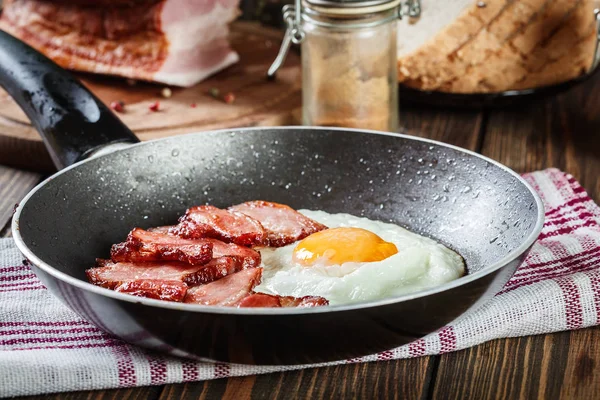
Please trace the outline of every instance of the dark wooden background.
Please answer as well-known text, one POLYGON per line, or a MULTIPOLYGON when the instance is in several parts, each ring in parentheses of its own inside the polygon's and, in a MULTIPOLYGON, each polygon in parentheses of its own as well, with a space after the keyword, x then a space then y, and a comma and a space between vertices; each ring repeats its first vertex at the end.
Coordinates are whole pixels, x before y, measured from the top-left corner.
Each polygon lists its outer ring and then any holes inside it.
MULTIPOLYGON (((317 399, 346 398, 457 399, 559 399, 600 399, 600 327, 570 332, 492 341, 473 348, 439 356, 395 361, 348 365, 256 376, 142 388, 70 393, 36 397, 40 399, 177 399, 181 398, 276 399, 309 398, 317 399)), ((419 107, 403 108, 400 113, 401 131, 414 135, 438 140, 474 150, 499 161, 521 173, 554 166, 571 173, 580 181, 597 202, 600 198, 600 74, 589 81, 563 94, 533 103, 527 102, 509 109, 457 111, 419 107)), ((2 236, 9 236, 9 220, 13 205, 41 178, 36 174, 0 166, 0 224, 2 236)))

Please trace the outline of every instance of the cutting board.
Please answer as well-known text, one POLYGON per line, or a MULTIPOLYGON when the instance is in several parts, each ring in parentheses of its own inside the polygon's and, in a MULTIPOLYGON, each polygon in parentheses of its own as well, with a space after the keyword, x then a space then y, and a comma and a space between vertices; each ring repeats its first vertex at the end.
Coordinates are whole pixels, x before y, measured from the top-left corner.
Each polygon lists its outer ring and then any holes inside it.
MULTIPOLYGON (((205 130, 236 127, 282 125, 298 123, 297 116, 301 101, 300 58, 296 52, 290 52, 275 81, 267 81, 266 72, 277 54, 283 32, 254 23, 238 21, 231 26, 231 43, 240 56, 238 63, 191 88, 170 88, 173 94, 168 99, 162 96, 163 85, 141 82, 132 83, 120 78, 82 74, 76 74, 79 79, 106 104, 122 100, 125 104, 124 112, 116 114, 142 141, 168 136, 205 130), (221 99, 211 96, 210 92, 213 88, 218 89, 221 95, 232 92, 236 99, 229 105, 221 99), (150 104, 160 101, 160 111, 154 112, 149 109, 150 104)), ((7 94, 0 89, 0 164, 47 172, 54 169, 38 133, 31 125, 27 117, 7 94)))

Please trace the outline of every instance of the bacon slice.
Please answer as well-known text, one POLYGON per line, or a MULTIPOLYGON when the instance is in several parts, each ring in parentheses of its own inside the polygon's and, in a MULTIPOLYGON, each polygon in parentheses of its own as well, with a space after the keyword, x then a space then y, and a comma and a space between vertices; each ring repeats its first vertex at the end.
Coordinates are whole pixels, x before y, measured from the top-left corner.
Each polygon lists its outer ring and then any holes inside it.
POLYGON ((316 296, 307 296, 299 298, 288 296, 279 296, 260 293, 253 293, 243 299, 238 305, 240 308, 261 307, 312 307, 329 305, 329 302, 324 298, 316 296))
POLYGON ((121 262, 113 262, 109 260, 103 260, 99 259, 97 262, 98 267, 86 270, 86 274, 90 282, 96 285, 112 289, 124 282, 141 279, 142 280, 148 280, 175 281, 184 282, 186 278, 200 270, 203 266, 193 266, 186 264, 175 262, 149 262, 143 263, 121 262))
MULTIPOLYGON (((259 267, 261 260, 261 256, 259 252, 250 248, 233 243, 226 243, 220 240, 210 238, 206 238, 201 241, 208 243, 212 246, 212 256, 214 260, 223 257, 232 257, 236 263, 240 263, 239 269, 259 267)), ((164 234, 168 233, 174 237, 178 236, 172 234, 178 226, 163 226, 165 227, 150 228, 147 232, 154 232, 164 234)))
POLYGON ((127 293, 135 296, 151 298, 161 300, 180 302, 184 299, 187 292, 187 286, 185 283, 178 281, 145 279, 141 280, 127 281, 120 284, 114 288, 115 291, 120 292, 127 293))
POLYGON ((107 260, 97 260, 98 267, 86 270, 87 277, 90 282, 97 285, 112 289, 126 281, 141 280, 177 281, 192 285, 200 283, 207 283, 226 275, 217 271, 228 271, 227 266, 235 264, 229 261, 224 257, 222 262, 221 259, 214 260, 205 265, 191 265, 178 262, 114 262, 107 260))
POLYGON ((261 256, 259 252, 255 250, 232 243, 227 243, 214 239, 204 239, 212 245, 213 258, 226 257, 233 257, 242 263, 241 268, 245 269, 259 267, 261 260, 261 256))
POLYGON ((259 221, 267 232, 268 247, 281 247, 302 239, 316 232, 327 229, 325 225, 319 223, 305 216, 286 205, 271 202, 261 201, 251 201, 230 207, 229 210, 243 213, 259 221))
POLYGON ((288 296, 279 296, 281 307, 308 307, 325 306, 329 305, 329 301, 323 297, 315 296, 306 296, 299 298, 288 296))
POLYGON ((237 17, 239 0, 139 0, 95 1, 4 0, 2 13, 0 17, 0 28, 24 40, 63 67, 80 71, 116 75, 129 78, 161 82, 172 85, 189 87, 209 76, 237 62, 239 57, 231 48, 228 42, 228 24, 237 17))
POLYGON ((191 239, 209 237, 219 239, 226 242, 232 242, 244 246, 258 246, 266 244, 266 233, 260 222, 244 214, 235 211, 227 210, 223 210, 213 206, 207 205, 193 207, 187 210, 185 215, 181 218, 179 223, 175 228, 170 229, 170 233, 185 238, 191 239))
POLYGON ((112 246, 111 251, 111 260, 118 262, 136 262, 159 261, 179 261, 194 265, 202 265, 207 263, 213 258, 212 245, 207 239, 189 240, 158 232, 152 232, 136 228, 130 232, 126 241, 112 246))
POLYGON ((252 292, 253 288, 259 283, 262 275, 262 268, 251 268, 227 276, 214 282, 189 288, 184 301, 186 303, 190 303, 206 305, 235 306, 252 292))
POLYGON ((245 264, 243 259, 239 257, 226 257, 213 258, 209 263, 205 265, 194 274, 189 276, 185 280, 186 283, 191 286, 208 283, 212 282, 239 271, 243 269, 245 264))
POLYGON ((260 293, 252 293, 247 296, 237 305, 241 308, 248 308, 263 307, 276 308, 281 307, 281 305, 278 297, 266 294, 260 293))
POLYGON ((98 260, 99 267, 86 270, 87 280, 96 285, 123 292, 145 297, 170 299, 172 301, 182 301, 186 291, 180 296, 183 286, 187 291, 187 285, 207 284, 242 270, 243 261, 235 257, 221 257, 210 261, 207 265, 195 266, 174 262, 138 263, 116 263, 106 260, 98 260))

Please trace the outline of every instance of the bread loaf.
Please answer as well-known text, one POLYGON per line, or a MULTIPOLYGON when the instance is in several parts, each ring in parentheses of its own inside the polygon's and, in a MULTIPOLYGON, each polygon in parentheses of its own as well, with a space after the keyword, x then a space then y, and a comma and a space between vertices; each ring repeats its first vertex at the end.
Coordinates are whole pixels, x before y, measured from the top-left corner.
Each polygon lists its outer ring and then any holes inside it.
POLYGON ((532 88, 554 84, 570 80, 588 72, 592 64, 596 41, 596 26, 593 12, 596 0, 422 0, 422 14, 420 19, 408 24, 404 20, 398 26, 398 76, 401 83, 412 88, 457 93, 487 93, 532 88))

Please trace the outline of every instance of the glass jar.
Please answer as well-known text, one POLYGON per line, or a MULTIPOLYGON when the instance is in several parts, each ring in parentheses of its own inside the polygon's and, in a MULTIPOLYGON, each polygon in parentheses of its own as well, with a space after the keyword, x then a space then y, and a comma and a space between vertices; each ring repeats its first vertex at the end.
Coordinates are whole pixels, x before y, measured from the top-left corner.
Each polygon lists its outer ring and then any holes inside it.
POLYGON ((403 17, 418 18, 421 14, 421 0, 295 0, 295 5, 289 4, 283 7, 283 18, 288 26, 278 54, 266 75, 272 80, 283 63, 291 44, 302 44, 302 118, 304 125, 334 126, 391 131, 396 131, 398 123, 398 82, 396 36, 397 19, 403 17))
POLYGON ((406 16, 417 18, 421 12, 420 0, 295 0, 295 5, 286 5, 283 9, 284 19, 288 27, 278 55, 268 72, 269 78, 274 78, 277 70, 283 63, 291 43, 302 44, 302 62, 303 124, 308 125, 348 127, 389 131, 396 131, 398 122, 397 37, 397 19, 406 16))
POLYGON ((339 2, 333 1, 307 0, 304 4, 302 27, 304 34, 301 48, 302 72, 303 124, 307 125, 349 127, 385 131, 396 131, 398 122, 397 37, 398 1, 339 2))

